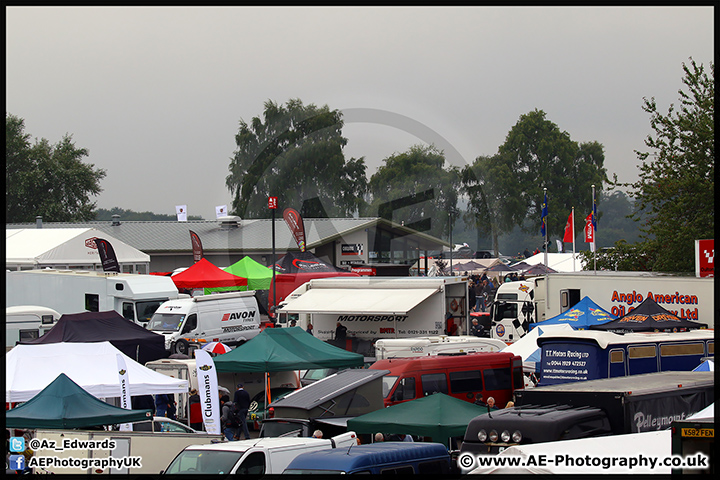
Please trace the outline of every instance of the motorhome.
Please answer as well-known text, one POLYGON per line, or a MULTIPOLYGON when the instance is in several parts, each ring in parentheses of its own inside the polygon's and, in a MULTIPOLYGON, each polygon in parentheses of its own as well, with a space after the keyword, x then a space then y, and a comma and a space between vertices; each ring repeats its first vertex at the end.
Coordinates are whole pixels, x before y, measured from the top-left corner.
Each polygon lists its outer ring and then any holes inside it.
POLYGON ((528 332, 530 324, 541 322, 563 313, 587 296, 602 308, 617 317, 623 316, 641 303, 647 297, 651 297, 661 306, 682 319, 695 320, 705 324, 710 329, 714 328, 714 287, 713 278, 701 278, 663 274, 650 272, 585 271, 574 273, 552 273, 546 276, 537 276, 524 281, 506 282, 498 287, 491 310, 491 338, 496 338, 511 344, 528 332))
POLYGON ((497 339, 477 337, 468 335, 452 336, 440 336, 392 339, 380 339, 375 342, 375 358, 379 360, 391 358, 419 357, 444 353, 498 352, 505 348, 507 344, 497 339))
POLYGON ((34 340, 43 335, 52 328, 60 317, 60 313, 53 309, 46 307, 28 305, 23 306, 6 307, 6 351, 15 346, 17 342, 34 340))
POLYGON ((540 350, 540 386, 579 381, 626 376, 665 371, 691 371, 707 357, 714 357, 714 330, 703 329, 686 332, 660 333, 641 333, 619 334, 608 332, 588 330, 582 331, 549 332, 536 338, 540 350))
POLYGON ((379 360, 369 368, 380 370, 390 370, 383 378, 383 394, 385 407, 419 398, 438 392, 446 394, 465 401, 474 402, 478 394, 486 399, 492 395, 498 405, 504 405, 512 399, 513 391, 524 388, 522 357, 510 353, 500 352, 483 352, 479 353, 441 355, 413 358, 379 360))
POLYGON ((37 305, 51 308, 62 314, 89 311, 93 312, 114 310, 133 322, 145 326, 161 303, 179 298, 179 292, 171 279, 163 276, 89 271, 43 269, 45 270, 6 271, 6 306, 37 305))
POLYGON ((255 337, 260 331, 260 313, 254 291, 241 292, 219 293, 167 301, 159 306, 148 323, 147 328, 164 336, 166 349, 172 353, 188 354, 191 344, 200 345, 214 341, 225 343, 229 346, 237 346, 255 337))
POLYGON ((373 343, 379 339, 446 335, 450 327, 456 334, 468 334, 468 277, 339 277, 310 280, 289 295, 278 311, 280 324, 294 318, 303 329, 312 323, 315 336, 342 348, 374 357, 373 343), (347 328, 346 339, 335 339, 335 333, 338 322, 347 328))

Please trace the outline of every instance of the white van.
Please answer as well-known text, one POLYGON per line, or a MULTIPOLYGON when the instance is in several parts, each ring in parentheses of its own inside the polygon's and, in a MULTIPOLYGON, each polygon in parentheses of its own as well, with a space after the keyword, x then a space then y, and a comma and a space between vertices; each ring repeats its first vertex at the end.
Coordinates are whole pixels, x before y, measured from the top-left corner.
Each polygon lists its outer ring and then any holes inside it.
POLYGON ((237 346, 251 339, 260 332, 260 312, 253 291, 222 293, 167 301, 159 306, 148 324, 148 329, 165 336, 165 348, 172 353, 187 354, 191 343, 200 344, 207 342, 218 341, 230 346, 237 346))
POLYGON ((8 351, 20 341, 28 341, 36 339, 43 335, 53 327, 61 315, 57 311, 47 307, 30 305, 18 306, 6 307, 6 351, 8 351))
POLYGON ((193 474, 197 475, 212 474, 264 475, 281 474, 294 458, 303 453, 334 448, 348 448, 357 444, 357 435, 353 432, 347 432, 329 439, 301 437, 266 438, 242 440, 208 445, 193 445, 187 447, 177 455, 164 472, 166 474, 193 474))

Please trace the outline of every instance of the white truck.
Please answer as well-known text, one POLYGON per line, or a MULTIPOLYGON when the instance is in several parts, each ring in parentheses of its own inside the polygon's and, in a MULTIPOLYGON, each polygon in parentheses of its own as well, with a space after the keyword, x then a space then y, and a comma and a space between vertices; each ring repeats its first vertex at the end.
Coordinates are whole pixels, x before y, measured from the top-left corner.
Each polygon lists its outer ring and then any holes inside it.
POLYGON ((195 445, 186 447, 167 467, 164 474, 182 474, 203 475, 213 474, 234 475, 268 475, 281 474, 293 459, 302 453, 335 448, 348 449, 357 443, 357 435, 353 432, 349 432, 327 439, 301 437, 267 438, 243 440, 211 445, 195 445))
POLYGON ((39 429, 33 434, 40 447, 33 452, 37 462, 42 461, 46 465, 34 467, 34 473, 85 474, 91 473, 150 474, 159 474, 177 454, 189 445, 218 443, 223 441, 223 435, 212 435, 205 432, 164 431, 159 433, 148 431, 63 430, 47 430, 39 429))
POLYGON ((222 342, 229 346, 239 345, 255 337, 260 331, 260 313, 254 291, 219 293, 202 296, 172 300, 162 303, 156 310, 146 328, 165 336, 165 348, 172 353, 189 354, 190 344, 202 345, 207 342, 222 342))
POLYGON ((36 339, 43 335, 52 328, 60 317, 59 312, 50 308, 31 305, 26 305, 22 306, 6 307, 6 351, 8 351, 20 341, 28 341, 36 339))
POLYGON ((591 271, 572 273, 554 273, 525 280, 503 283, 497 290, 491 313, 492 320, 491 337, 511 344, 529 331, 529 324, 549 319, 564 312, 587 296, 605 310, 618 317, 623 316, 650 296, 661 306, 681 318, 698 321, 714 329, 714 278, 702 278, 646 272, 591 271))
POLYGON ((313 324, 313 335, 322 340, 332 340, 343 345, 337 345, 370 356, 374 355, 372 344, 379 339, 446 335, 450 326, 454 334, 467 334, 469 313, 468 302, 468 277, 336 277, 310 280, 288 295, 278 310, 280 324, 295 319, 299 327, 306 328, 308 324, 313 324), (338 322, 347 328, 346 341, 334 339, 338 322))
POLYGON ((111 273, 88 271, 44 269, 45 270, 6 271, 6 306, 35 305, 51 308, 62 314, 79 313, 85 311, 104 311, 115 310, 126 318, 144 326, 149 320, 159 305, 168 300, 179 298, 178 290, 170 277, 139 274, 111 273))
POLYGON ((413 338, 391 339, 380 339, 375 342, 375 358, 379 360, 391 358, 402 358, 444 354, 486 352, 498 352, 507 347, 506 343, 500 340, 491 338, 484 338, 466 335, 454 336, 446 336, 430 336, 413 338))

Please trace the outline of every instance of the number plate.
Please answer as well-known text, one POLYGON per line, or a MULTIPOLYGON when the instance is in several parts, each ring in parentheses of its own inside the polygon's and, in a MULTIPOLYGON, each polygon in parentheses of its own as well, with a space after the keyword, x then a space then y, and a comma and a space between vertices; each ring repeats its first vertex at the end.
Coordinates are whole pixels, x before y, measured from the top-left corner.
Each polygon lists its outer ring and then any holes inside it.
POLYGON ((707 429, 685 428, 681 428, 681 435, 684 437, 699 437, 714 438, 714 429, 707 429))

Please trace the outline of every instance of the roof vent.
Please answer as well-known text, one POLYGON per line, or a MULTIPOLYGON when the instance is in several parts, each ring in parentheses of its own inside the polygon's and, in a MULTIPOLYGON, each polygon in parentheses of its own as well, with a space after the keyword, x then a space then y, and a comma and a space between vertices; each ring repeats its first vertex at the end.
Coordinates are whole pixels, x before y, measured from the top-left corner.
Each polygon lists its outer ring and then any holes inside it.
POLYGON ((217 220, 220 224, 221 228, 227 229, 236 228, 240 227, 241 218, 238 216, 234 216, 226 216, 218 217, 217 220))
POLYGON ((120 220, 120 216, 119 214, 116 214, 112 215, 112 222, 111 226, 120 226, 121 224, 119 218, 120 220))
POLYGON ((36 228, 38 229, 42 229, 43 226, 42 221, 42 216, 36 216, 36 228))

